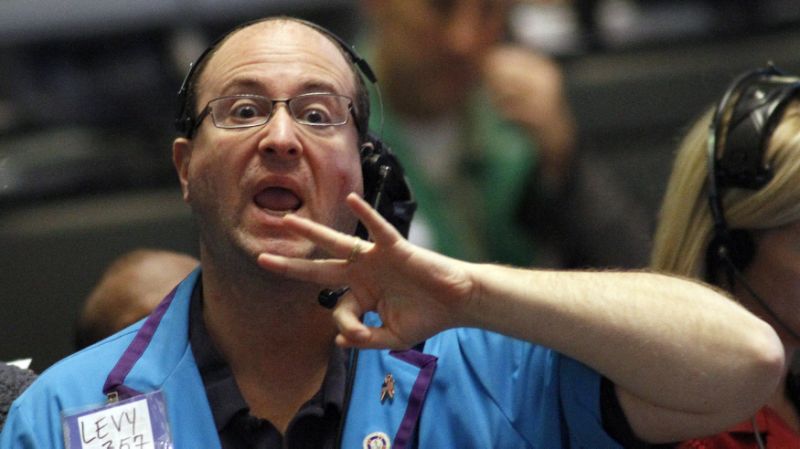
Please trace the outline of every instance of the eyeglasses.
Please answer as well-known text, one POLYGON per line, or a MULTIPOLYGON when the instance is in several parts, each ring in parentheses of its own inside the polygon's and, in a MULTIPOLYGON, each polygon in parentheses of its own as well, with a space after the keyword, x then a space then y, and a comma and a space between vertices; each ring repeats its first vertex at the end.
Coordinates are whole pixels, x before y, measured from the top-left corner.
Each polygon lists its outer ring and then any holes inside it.
POLYGON ((227 129, 254 127, 266 124, 272 116, 277 104, 284 103, 295 122, 313 127, 340 126, 346 124, 352 111, 352 102, 350 98, 340 95, 328 93, 308 93, 285 99, 272 99, 259 95, 237 95, 220 97, 209 101, 204 109, 197 118, 195 128, 199 127, 206 116, 210 115, 215 127, 227 129))

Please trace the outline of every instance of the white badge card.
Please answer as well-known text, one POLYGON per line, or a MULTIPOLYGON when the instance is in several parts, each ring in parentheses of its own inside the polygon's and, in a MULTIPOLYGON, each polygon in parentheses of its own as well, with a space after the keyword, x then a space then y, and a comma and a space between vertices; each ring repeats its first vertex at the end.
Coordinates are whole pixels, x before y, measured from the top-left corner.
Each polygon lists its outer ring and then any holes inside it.
POLYGON ((62 425, 66 449, 172 449, 173 447, 168 424, 163 392, 158 391, 137 396, 123 401, 116 402, 70 414, 65 413, 62 418, 62 425))

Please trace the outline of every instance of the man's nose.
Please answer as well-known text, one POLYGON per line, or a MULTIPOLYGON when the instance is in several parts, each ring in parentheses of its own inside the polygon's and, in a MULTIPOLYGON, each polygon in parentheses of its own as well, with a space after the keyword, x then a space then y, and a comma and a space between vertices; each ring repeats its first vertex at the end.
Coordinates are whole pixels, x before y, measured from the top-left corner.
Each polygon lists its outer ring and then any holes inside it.
POLYGON ((302 148, 297 137, 298 126, 300 126, 294 119, 285 103, 277 103, 269 120, 261 131, 263 135, 259 143, 259 150, 267 154, 287 158, 294 158, 299 157, 302 153, 302 148))

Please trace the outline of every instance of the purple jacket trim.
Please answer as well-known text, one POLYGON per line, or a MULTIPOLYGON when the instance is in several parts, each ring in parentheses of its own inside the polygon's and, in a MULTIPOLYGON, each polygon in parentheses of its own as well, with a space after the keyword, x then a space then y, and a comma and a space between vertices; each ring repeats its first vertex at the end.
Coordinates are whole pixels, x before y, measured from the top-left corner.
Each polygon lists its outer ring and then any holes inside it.
POLYGON ((161 320, 175 295, 176 287, 165 298, 149 316, 108 376, 103 387, 103 393, 106 395, 115 390, 119 395, 120 400, 125 399, 141 394, 140 392, 128 387, 123 384, 125 379, 148 346, 161 320))
POLYGON ((408 405, 396 435, 393 447, 396 449, 405 449, 411 441, 418 421, 427 392, 432 380, 435 371, 438 358, 434 356, 411 350, 406 351, 391 351, 390 355, 420 368, 420 372, 410 394, 408 405))

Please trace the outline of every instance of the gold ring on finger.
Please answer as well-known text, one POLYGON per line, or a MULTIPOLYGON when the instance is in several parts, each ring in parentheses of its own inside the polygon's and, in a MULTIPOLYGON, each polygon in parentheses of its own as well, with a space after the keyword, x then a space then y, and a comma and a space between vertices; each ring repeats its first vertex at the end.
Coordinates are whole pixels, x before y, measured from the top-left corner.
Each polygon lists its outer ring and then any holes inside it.
POLYGON ((360 239, 356 239, 351 251, 348 257, 347 256, 347 261, 348 263, 352 263, 356 262, 361 253, 362 247, 361 241, 360 239))

